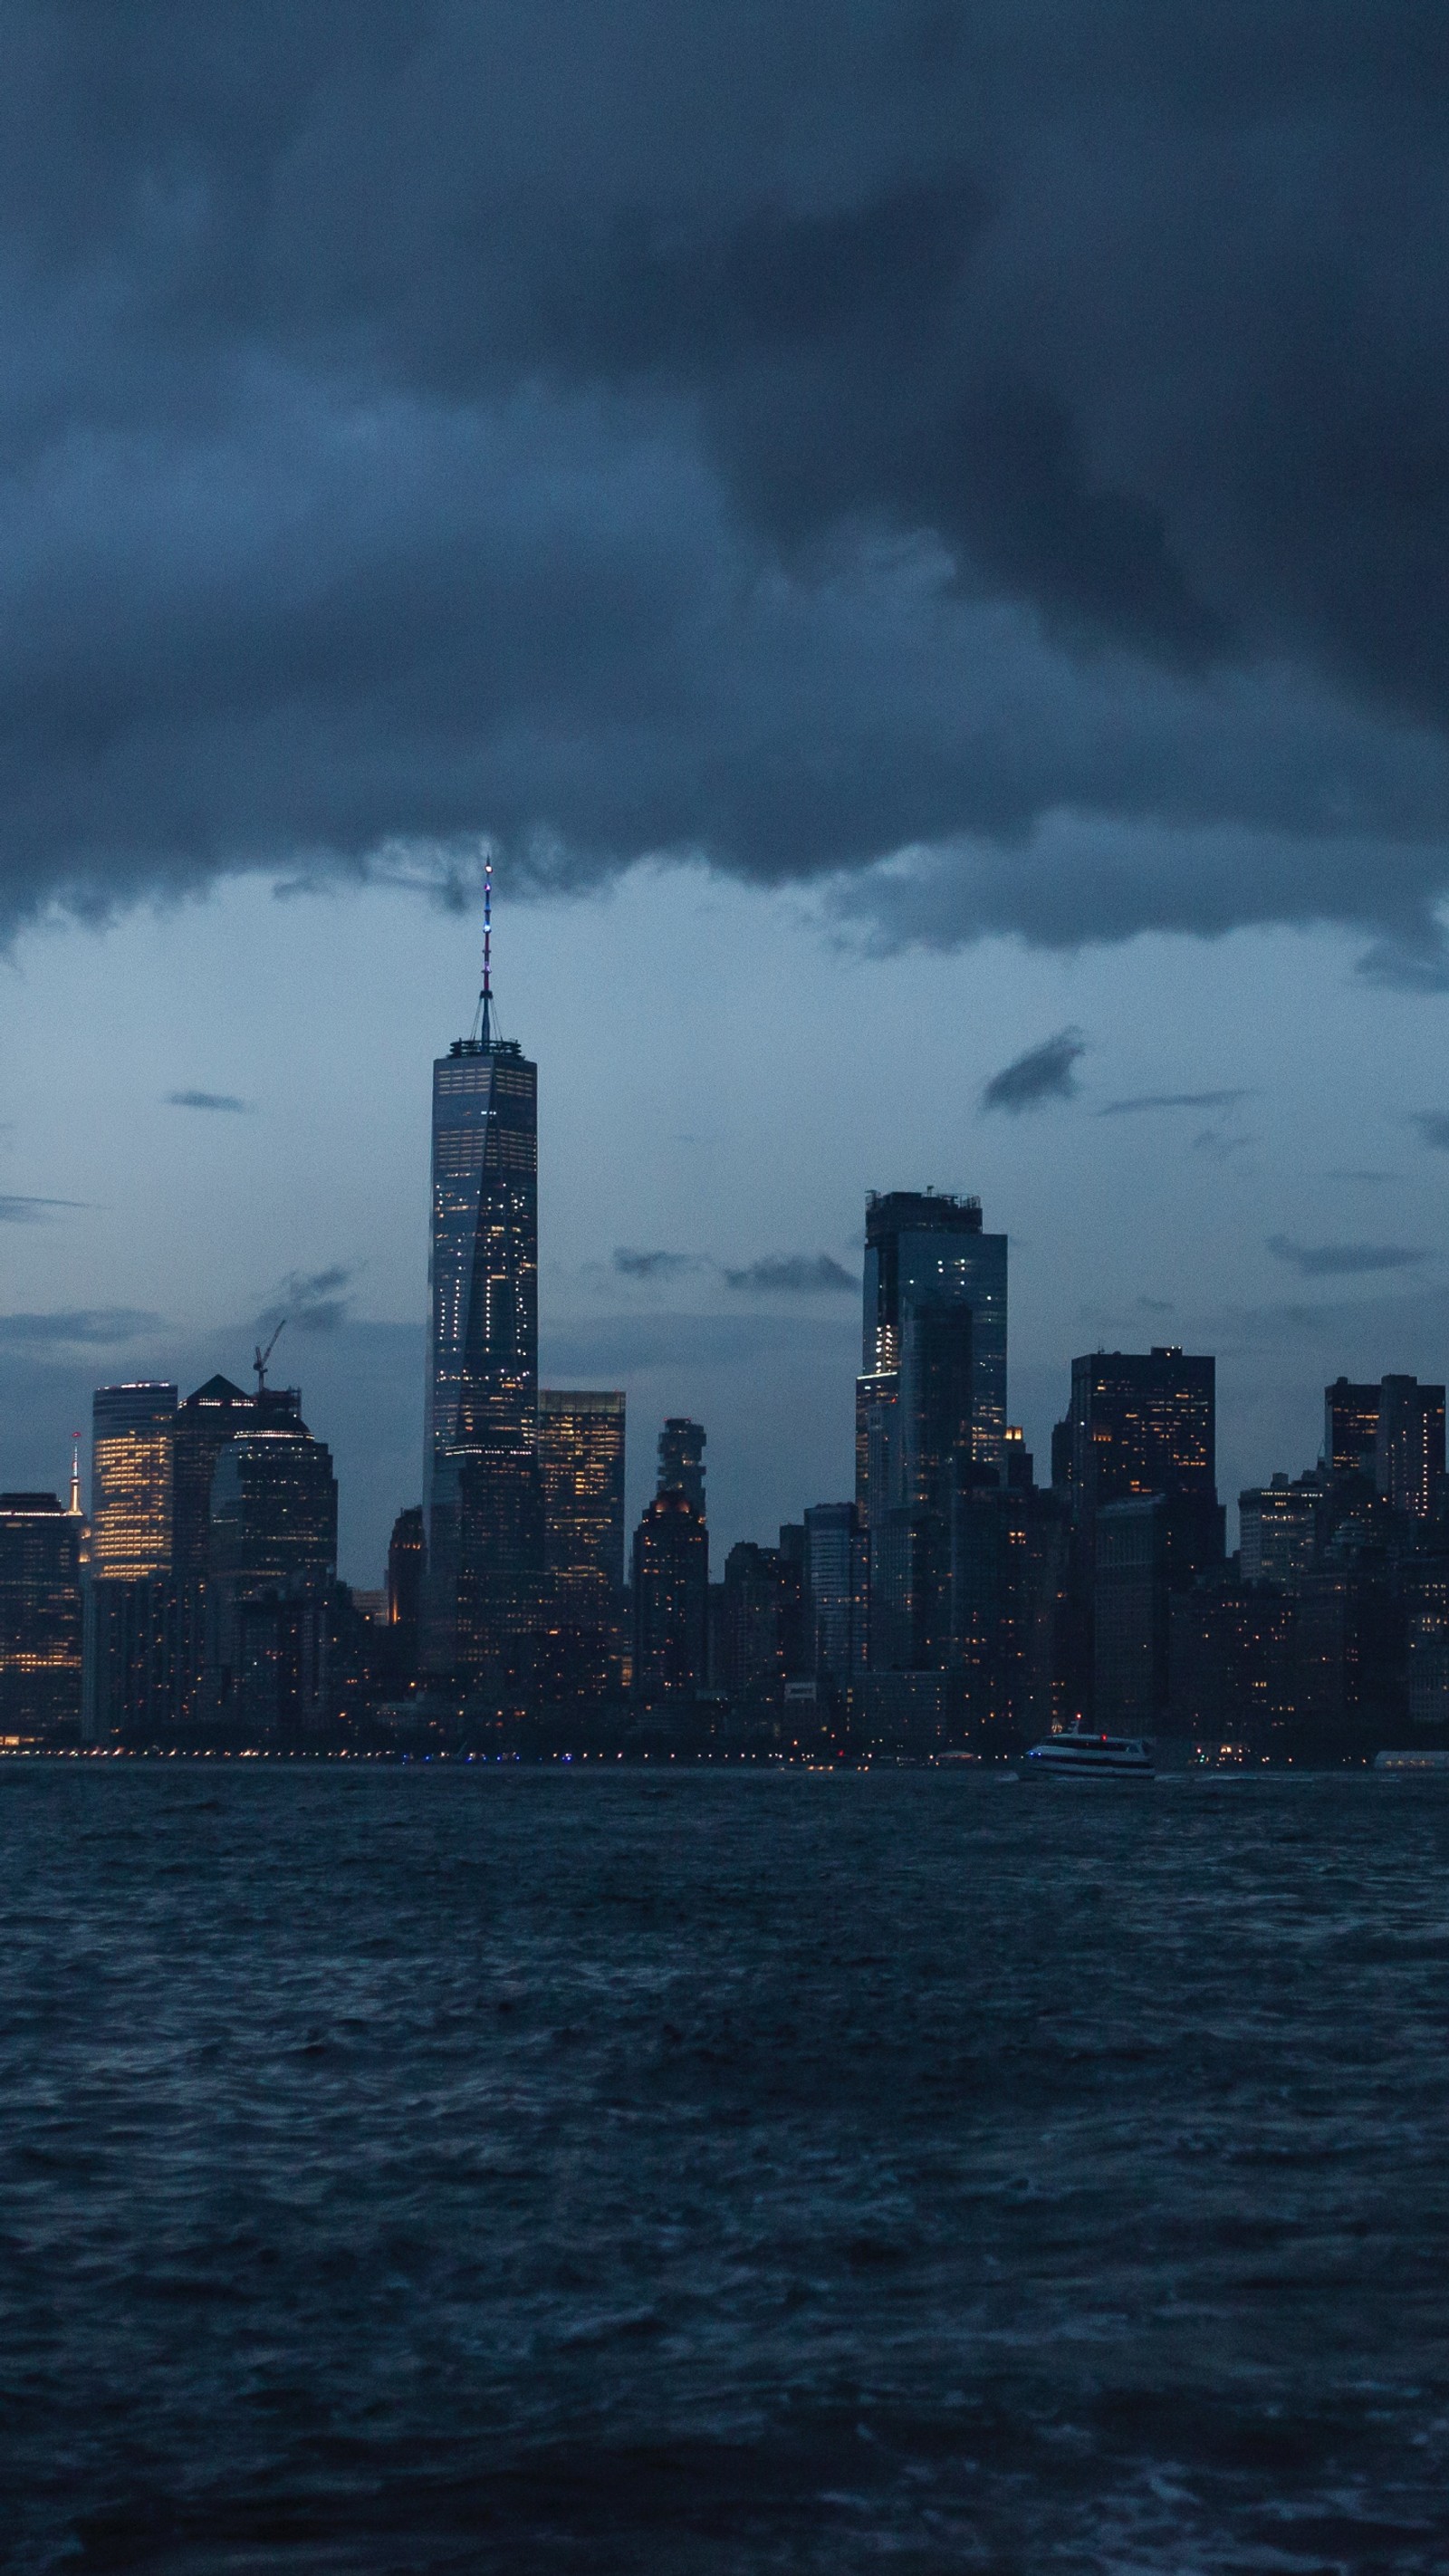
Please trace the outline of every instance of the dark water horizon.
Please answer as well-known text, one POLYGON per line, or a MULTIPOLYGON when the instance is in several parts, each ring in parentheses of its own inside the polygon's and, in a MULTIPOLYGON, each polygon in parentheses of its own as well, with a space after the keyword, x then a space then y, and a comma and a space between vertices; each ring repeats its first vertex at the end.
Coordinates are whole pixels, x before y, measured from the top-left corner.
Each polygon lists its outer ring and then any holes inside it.
POLYGON ((772 2571, 1449 2569, 1449 1796, 1429 1782, 1248 1774, 1079 1793, 969 1771, 816 1773, 752 1766, 189 1763, 0 1764, 4 2002, 0 2023, 0 2552, 15 2569, 299 2576, 345 2571, 772 2571))

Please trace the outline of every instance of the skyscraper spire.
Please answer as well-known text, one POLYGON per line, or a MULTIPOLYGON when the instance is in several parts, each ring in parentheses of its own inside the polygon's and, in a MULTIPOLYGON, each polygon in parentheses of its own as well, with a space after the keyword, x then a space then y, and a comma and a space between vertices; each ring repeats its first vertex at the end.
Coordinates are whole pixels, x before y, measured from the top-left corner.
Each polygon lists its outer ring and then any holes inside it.
POLYGON ((68 1509, 69 1516, 78 1520, 83 1516, 80 1492, 80 1468, 79 1459, 80 1433, 76 1431, 73 1435, 73 1452, 68 1509))
POLYGON ((491 893, 492 865, 490 856, 485 860, 484 883, 484 927, 482 985, 479 1008, 480 1040, 484 1048, 490 1048, 493 1042, 491 972, 491 893))

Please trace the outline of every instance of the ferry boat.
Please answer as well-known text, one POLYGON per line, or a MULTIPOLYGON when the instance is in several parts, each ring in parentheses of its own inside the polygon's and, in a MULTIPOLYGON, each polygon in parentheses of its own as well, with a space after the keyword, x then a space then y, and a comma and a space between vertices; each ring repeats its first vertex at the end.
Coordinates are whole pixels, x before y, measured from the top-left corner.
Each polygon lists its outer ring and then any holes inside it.
POLYGON ((1084 1727, 1080 1721, 1070 1729, 1050 1737, 1030 1748, 1025 1757, 1022 1777, 1105 1780, 1153 1781, 1155 1774, 1152 1749, 1149 1739, 1116 1735, 1084 1727))

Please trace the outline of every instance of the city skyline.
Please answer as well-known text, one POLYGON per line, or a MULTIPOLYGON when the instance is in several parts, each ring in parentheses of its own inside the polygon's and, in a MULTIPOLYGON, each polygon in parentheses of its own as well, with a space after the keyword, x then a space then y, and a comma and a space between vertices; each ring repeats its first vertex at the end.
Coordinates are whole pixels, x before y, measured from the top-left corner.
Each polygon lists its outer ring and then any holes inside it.
MULTIPOLYGON (((851 1160, 864 1189, 934 1181, 938 1187, 983 1188, 1013 1237, 1020 1294, 1013 1316, 1011 1415, 1026 1422, 1030 1444, 1042 1456, 1063 1403, 1069 1357, 1104 1342, 1132 1349, 1170 1333, 1220 1356, 1225 1493, 1298 1468, 1316 1449, 1322 1384, 1399 1365, 1427 1378, 1442 1372, 1449 1317, 1430 1259, 1395 1269, 1304 1276, 1265 1248, 1285 1214, 1311 1251, 1315 1230, 1330 1247, 1346 1209, 1379 1211, 1379 1231, 1430 1236, 1418 1212, 1390 1227, 1387 1211, 1442 1189, 1442 1159, 1423 1151, 1425 1190, 1401 1151, 1396 1180, 1340 1179, 1326 1159, 1303 1179, 1198 1151, 1186 1132, 1199 1110, 1098 1116, 1133 1078, 1119 1041, 1113 1063, 1078 1073, 1083 1095, 1014 1121, 979 1110, 974 1090, 911 1098, 911 1121, 926 1137, 915 1172, 902 1172, 909 1130, 893 1145, 881 1120, 857 1119, 792 1090, 801 1031, 775 1035, 772 1077, 797 1099, 817 1173, 796 1200, 792 1235, 786 1193, 753 1159, 746 1180, 723 1145, 674 1146, 672 1205, 658 1194, 657 1140, 674 1074, 660 1069, 651 1105, 632 1056, 627 1028, 618 1055, 624 1060, 624 1115, 597 1126, 595 1101, 581 1099, 572 1035, 546 972, 558 957, 567 993, 586 950, 596 959, 636 925, 609 914, 509 905, 507 966, 517 1009, 544 1028, 542 1368, 546 1380, 629 1384, 637 1419, 681 1408, 716 1422, 714 1507, 723 1544, 768 1529, 795 1508, 802 1482, 817 1500, 849 1490, 851 1424, 839 1397, 840 1376, 858 1366, 860 1204, 840 1167, 851 1160), (1112 1240, 1128 1175, 1119 1172, 1114 1201, 1112 1173, 1150 1158, 1184 1251, 1167 1248, 1162 1221, 1141 1235, 1142 1269, 1131 1246, 1112 1240), (770 1257, 793 1252, 806 1266, 824 1257, 851 1283, 771 1288, 770 1257), (1164 1268, 1217 1273, 1218 1297, 1161 1298, 1151 1290, 1177 1284, 1164 1268), (1089 1267, 1117 1272, 1119 1289, 1089 1308, 1079 1293, 1089 1267), (957 1121, 967 1143, 939 1154, 929 1140, 957 1121), (613 1222, 599 1212, 600 1155, 605 1153, 613 1222), (1272 1194, 1255 1225, 1245 1207, 1272 1194), (1231 1292, 1251 1275, 1260 1297, 1231 1292), (1300 1207, 1286 1210, 1284 1191, 1300 1191, 1300 1207), (807 1232, 801 1205, 820 1211, 807 1232)), ((314 1132, 300 1114, 274 1105, 249 1116, 181 1112, 159 1104, 153 1119, 122 1091, 135 1140, 131 1164, 118 1163, 126 1122, 116 1131, 100 1199, 10 1226, 3 1237, 18 1289, 15 1339, 0 1318, 0 1391, 16 1483, 58 1483, 57 1432, 64 1441, 100 1379, 172 1374, 196 1384, 215 1371, 243 1376, 259 1316, 291 1306, 289 1372, 326 1417, 343 1483, 343 1571, 367 1585, 377 1573, 399 1492, 417 1494, 417 1388, 423 1359, 417 1306, 412 1317, 368 1314, 394 1229, 379 1220, 377 1136, 346 1072, 346 1099, 323 1097, 314 1132), (298 1164, 324 1191, 354 1156, 364 1200, 341 1243, 306 1230, 293 1212, 264 1266, 254 1248, 254 1297, 267 1299, 213 1331, 162 1318, 177 1259, 195 1261, 198 1241, 172 1173, 193 1138, 205 1154, 205 1205, 225 1248, 236 1197, 251 1189, 288 1209, 298 1164), (142 1259, 128 1245, 113 1287, 101 1250, 131 1214, 147 1219, 142 1259), (119 1303, 131 1338, 103 1345, 94 1339, 119 1303), (73 1322, 85 1338, 68 1346, 54 1334, 73 1322), (103 1347, 120 1366, 87 1365, 103 1347)), ((475 920, 437 922, 404 910, 421 925, 428 968, 449 976, 451 1006, 426 993, 431 1055, 476 988, 475 920)), ((144 938, 163 954, 177 928, 213 941, 224 929, 215 907, 177 923, 125 924, 107 939, 76 933, 106 983, 106 950, 144 938)), ((1323 1154, 1364 1147, 1371 1119, 1335 1098, 1327 1065, 1323 1154)), ((342 906, 343 964, 380 966, 368 903, 342 906)), ((400 1142, 426 1171, 426 1092, 415 1060, 405 1118, 393 1117, 400 1142)), ((919 970, 909 961, 854 965, 855 984, 908 984, 919 970)), ((759 969, 766 1040, 756 1060, 771 1065, 766 1009, 780 989, 767 961, 759 969)), ((331 904, 307 906, 320 952, 333 945, 331 904)), ((648 1489, 647 1459, 631 1454, 630 1520, 648 1489)), ((960 1048, 928 1022, 920 1034, 930 1062, 960 1048)), ((676 1114, 703 1118, 709 1063, 676 1114)), ((748 999, 744 968, 721 1000, 725 1019, 748 999)), ((415 1162, 407 1190, 425 1243, 415 1162)), ((938 991, 957 981, 963 969, 931 967, 938 991)), ((87 1198, 90 1176, 53 1195, 87 1198)), ((1371 1111, 1381 1148, 1389 1116, 1371 1111)), ((235 1285, 237 1254, 227 1250, 226 1279, 235 1285)), ((729 1124, 716 1114, 714 1134, 730 1142, 729 1124)), ((807 945, 796 931, 792 968, 807 945)), ((12 1008, 12 1041, 26 1015, 12 1008)))

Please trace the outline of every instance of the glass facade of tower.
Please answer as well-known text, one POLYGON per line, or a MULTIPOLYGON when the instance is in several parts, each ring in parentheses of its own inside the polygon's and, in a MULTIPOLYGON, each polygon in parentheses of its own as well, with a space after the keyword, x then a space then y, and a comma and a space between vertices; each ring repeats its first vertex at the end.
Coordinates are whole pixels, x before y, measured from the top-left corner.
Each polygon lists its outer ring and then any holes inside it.
MULTIPOLYGON (((1002 1472, 1007 1414, 1007 1236, 983 1232, 980 1200, 941 1193, 871 1193, 867 1200, 862 1369, 868 1377, 898 1372, 905 1357, 906 1326, 912 1312, 939 1307, 969 1308, 972 1319, 971 1347, 972 1451, 975 1465, 1002 1472)), ((908 1483, 912 1469, 908 1453, 901 1462, 908 1483)))
POLYGON ((424 1658, 427 1669, 443 1675, 478 1665, 494 1610, 511 1626, 501 1593, 542 1567, 542 1513, 537 1454, 537 1070, 513 1041, 469 1039, 458 1042, 434 1065, 429 1329, 425 1437, 426 1576, 424 1658))
POLYGON ((103 1581, 136 1581, 169 1571, 172 1557, 172 1447, 178 1388, 166 1382, 137 1382, 96 1389, 93 1404, 93 1473, 91 1507, 91 1573, 103 1581))

